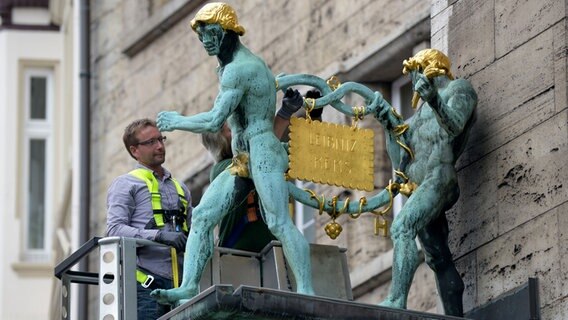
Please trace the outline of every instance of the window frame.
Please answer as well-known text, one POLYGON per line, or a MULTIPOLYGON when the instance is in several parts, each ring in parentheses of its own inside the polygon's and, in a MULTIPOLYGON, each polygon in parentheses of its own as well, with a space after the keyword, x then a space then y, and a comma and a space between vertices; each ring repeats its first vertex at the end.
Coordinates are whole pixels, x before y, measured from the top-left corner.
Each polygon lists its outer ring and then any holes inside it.
POLYGON ((51 235, 53 215, 53 190, 49 186, 53 186, 54 158, 54 135, 53 114, 55 99, 55 71, 53 67, 24 67, 23 78, 23 156, 21 199, 22 214, 22 243, 21 260, 33 263, 42 263, 49 262, 51 258, 52 239, 51 235), (44 184, 44 205, 43 248, 31 248, 31 244, 29 240, 30 231, 30 208, 29 204, 30 198, 29 190, 30 184, 30 172, 31 158, 30 149, 32 140, 45 140, 44 184), (31 79, 34 77, 45 77, 46 81, 45 119, 31 119, 31 79))
MULTIPOLYGON (((293 216, 295 225, 307 241, 311 243, 315 243, 317 239, 316 238, 316 232, 315 228, 316 224, 316 215, 314 214, 311 219, 304 223, 304 216, 305 214, 304 209, 307 207, 313 210, 313 208, 306 206, 298 201, 294 201, 294 214, 293 216), (312 234, 307 233, 307 230, 314 225, 312 234)), ((313 189, 314 187, 313 183, 309 183, 298 180, 296 180, 295 185, 300 189, 310 188, 313 189)))
MULTIPOLYGON (((402 109, 402 98, 401 89, 405 86, 411 83, 411 77, 403 75, 395 80, 391 84, 391 94, 392 106, 396 111, 397 113, 401 115, 405 114, 402 109)), ((406 197, 402 196, 398 196, 394 198, 392 211, 393 213, 393 217, 397 215, 401 210, 407 199, 406 197)), ((393 180, 396 178, 393 166, 393 180)))

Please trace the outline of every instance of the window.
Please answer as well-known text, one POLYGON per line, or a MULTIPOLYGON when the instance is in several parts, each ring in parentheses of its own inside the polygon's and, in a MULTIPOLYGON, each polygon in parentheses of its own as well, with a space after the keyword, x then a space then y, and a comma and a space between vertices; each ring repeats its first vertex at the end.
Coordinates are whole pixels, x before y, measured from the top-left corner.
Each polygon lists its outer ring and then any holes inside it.
MULTIPOLYGON (((304 236, 309 243, 315 243, 316 241, 315 218, 317 210, 311 207, 304 205, 298 201, 294 201, 294 222, 296 226, 304 236)), ((314 189, 314 185, 311 183, 299 181, 296 181, 296 186, 301 189, 307 188, 314 189)))
POLYGON ((24 154, 23 191, 24 223, 23 238, 23 260, 31 262, 45 262, 50 260, 51 242, 50 227, 51 215, 51 194, 50 190, 52 166, 52 138, 53 132, 51 113, 53 106, 54 93, 53 76, 53 69, 45 68, 29 68, 24 70, 24 146, 23 150, 24 154))
MULTIPOLYGON (((409 76, 403 76, 393 81, 391 86, 392 102, 391 104, 400 115, 407 121, 414 114, 414 110, 412 109, 411 102, 413 94, 411 80, 409 76)), ((400 195, 394 198, 393 207, 393 213, 395 216, 399 212, 406 201, 407 197, 400 195)))
POLYGON ((394 81, 391 86, 392 98, 392 105, 403 118, 406 119, 410 118, 414 113, 414 111, 411 106, 411 102, 413 94, 411 80, 410 76, 402 76, 394 81))

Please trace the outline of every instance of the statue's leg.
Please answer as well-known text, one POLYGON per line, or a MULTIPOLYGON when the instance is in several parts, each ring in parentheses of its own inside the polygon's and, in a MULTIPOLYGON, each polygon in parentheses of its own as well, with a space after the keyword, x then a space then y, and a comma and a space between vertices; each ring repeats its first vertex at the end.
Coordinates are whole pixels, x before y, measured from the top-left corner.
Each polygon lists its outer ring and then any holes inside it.
POLYGON ((464 283, 454 264, 452 256, 448 246, 448 236, 449 230, 446 215, 442 212, 438 217, 423 229, 419 231, 418 236, 425 252, 426 261, 430 268, 435 272, 438 291, 442 301, 444 309, 446 315, 451 315, 461 317, 463 316, 463 304, 462 300, 464 288, 464 283))
POLYGON ((199 293, 199 284, 203 270, 212 254, 214 246, 213 231, 215 226, 229 210, 234 205, 237 193, 234 188, 235 184, 235 178, 226 169, 213 181, 203 196, 198 206, 193 209, 190 231, 185 250, 184 262, 183 279, 179 288, 167 290, 159 289, 153 291, 151 295, 157 299, 159 303, 166 304, 176 304, 179 300, 192 298, 199 293))
POLYGON ((415 231, 411 225, 411 221, 412 213, 407 206, 408 202, 401 212, 395 218, 391 227, 391 238, 393 242, 393 255, 392 280, 388 297, 379 305, 403 309, 406 308, 408 294, 414 274, 419 262, 418 257, 418 249, 414 240, 416 235, 415 231))
POLYGON ((441 190, 445 190, 437 179, 428 179, 421 184, 408 200, 401 211, 395 218, 391 230, 391 237, 393 241, 394 250, 392 273, 392 281, 388 297, 379 305, 405 309, 406 307, 408 293, 417 267, 419 263, 418 248, 415 239, 419 230, 420 230, 430 223, 442 209, 444 201, 444 196, 441 190))
POLYGON ((306 240, 290 219, 288 205, 289 194, 287 184, 284 178, 284 173, 287 168, 288 163, 285 150, 272 132, 272 127, 269 131, 257 135, 250 139, 250 168, 253 179, 262 207, 266 224, 273 235, 281 242, 285 257, 295 277, 297 286, 297 292, 310 295, 314 294, 312 283, 309 245, 306 240))
POLYGON ((282 173, 260 173, 256 172, 254 175, 255 186, 260 198, 265 220, 269 229, 276 238, 281 242, 285 257, 291 268, 296 280, 297 288, 298 293, 313 295, 314 293, 312 285, 309 245, 307 241, 293 223, 289 216, 288 205, 288 188, 282 173))

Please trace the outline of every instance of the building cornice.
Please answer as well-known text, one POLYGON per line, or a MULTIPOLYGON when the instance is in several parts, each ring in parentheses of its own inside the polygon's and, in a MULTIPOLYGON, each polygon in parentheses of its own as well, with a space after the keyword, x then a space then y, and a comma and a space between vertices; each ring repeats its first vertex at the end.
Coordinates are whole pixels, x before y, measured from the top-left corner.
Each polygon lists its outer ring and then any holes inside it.
POLYGON ((136 33, 131 37, 125 37, 133 40, 125 44, 125 46, 121 49, 124 54, 131 58, 147 47, 149 45, 170 29, 177 23, 192 12, 206 0, 174 0, 158 12, 150 17, 150 21, 142 28, 131 32, 136 33))

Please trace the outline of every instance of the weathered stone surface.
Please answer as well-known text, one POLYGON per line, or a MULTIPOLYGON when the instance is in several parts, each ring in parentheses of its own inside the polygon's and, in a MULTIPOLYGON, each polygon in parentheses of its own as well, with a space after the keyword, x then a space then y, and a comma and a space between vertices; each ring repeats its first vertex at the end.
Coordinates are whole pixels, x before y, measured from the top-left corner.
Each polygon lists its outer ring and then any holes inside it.
MULTIPOLYGON (((124 0, 120 1, 113 1, 116 2, 122 2, 121 15, 124 25, 124 30, 126 34, 126 38, 130 38, 135 33, 137 29, 144 25, 148 20, 149 15, 148 8, 148 4, 142 6, 139 0, 124 0)), ((103 6, 108 2, 112 1, 105 1, 100 4, 103 6)), ((102 11, 105 9, 96 9, 102 11)))
POLYGON ((554 83, 554 72, 552 45, 552 31, 548 30, 471 77, 471 81, 478 94, 477 120, 472 130, 468 145, 459 165, 463 166, 500 147, 507 142, 550 117, 553 113, 554 107, 549 101, 551 97, 546 95, 546 91, 552 90, 554 83))
POLYGON ((448 44, 449 22, 450 17, 452 16, 453 6, 447 7, 435 16, 431 18, 431 32, 430 47, 435 48, 445 53, 449 52, 448 44))
MULTIPOLYGON (((119 46, 122 39, 121 34, 123 30, 123 20, 121 14, 121 5, 116 5, 116 1, 109 1, 115 4, 114 8, 102 9, 106 10, 93 19, 91 29, 93 31, 91 39, 92 47, 92 51, 97 55, 103 55, 113 50, 119 50, 118 46, 119 46)), ((98 6, 92 6, 96 12, 98 6)))
POLYGON ((558 244, 559 239, 558 220, 557 210, 551 210, 520 226, 504 234, 477 250, 478 265, 477 270, 477 303, 482 304, 524 283, 531 276, 539 278, 541 304, 545 305, 556 298, 562 293, 561 289, 562 285, 558 280, 562 273, 559 258, 560 250, 558 244))
MULTIPOLYGON (((358 283, 352 278, 353 294, 356 301, 364 303, 377 304, 386 298, 391 284, 390 280, 384 280, 391 277, 392 251, 388 252, 389 257, 379 257, 373 260, 370 264, 377 268, 376 272, 381 271, 381 274, 368 279, 368 283, 358 283), (359 287, 360 286, 373 288, 362 295, 358 295, 361 291, 359 287)), ((440 313, 435 311, 436 307, 438 294, 436 288, 434 273, 423 261, 416 271, 408 297, 408 308, 412 310, 428 310, 431 312, 440 313)), ((367 276, 371 276, 374 270, 366 270, 367 276)), ((352 270, 352 274, 361 271, 359 270, 352 270)), ((368 264, 361 268, 368 269, 368 264)), ((364 276, 359 273, 358 276, 364 276)))
POLYGON ((354 300, 362 303, 377 304, 379 303, 387 297, 389 288, 390 288, 391 283, 392 282, 388 281, 379 286, 375 287, 371 290, 366 292, 366 294, 358 297, 354 300))
MULTIPOLYGON (((433 272, 426 263, 421 263, 415 274, 408 297, 408 310, 430 310, 435 309, 438 302, 438 293, 436 287, 435 277, 433 272)), ((443 311, 438 312, 443 314, 443 311)))
POLYGON ((567 92, 568 82, 568 61, 567 57, 568 53, 568 33, 566 32, 567 26, 567 20, 563 19, 553 27, 554 62, 555 98, 555 108, 557 112, 565 109, 568 105, 568 96, 567 92))
POLYGON ((514 228, 531 220, 564 202, 568 201, 568 193, 566 189, 566 181, 568 181, 568 140, 568 120, 565 113, 561 113, 540 125, 506 145, 499 150, 498 163, 498 199, 499 233, 502 234, 514 228))
POLYGON ((465 290, 463 297, 463 303, 464 313, 474 308, 479 305, 477 298, 477 254, 474 252, 472 252, 456 260, 456 267, 461 276, 464 283, 465 290))
POLYGON ((446 0, 431 0, 431 8, 430 13, 431 11, 431 17, 434 19, 436 15, 437 15, 447 8, 448 8, 449 4, 450 1, 446 0))
POLYGON ((472 74, 477 72, 493 62, 494 58, 494 42, 492 37, 487 35, 493 35, 494 30, 493 1, 477 0, 462 0, 453 5, 452 15, 450 17, 448 27, 451 31, 448 36, 448 52, 453 64, 453 71, 457 77, 468 77, 472 74))
POLYGON ((562 1, 552 0, 530 1, 517 0, 513 1, 503 1, 495 0, 495 41, 496 45, 495 50, 497 57, 501 57, 528 40, 538 35, 551 26, 566 16, 565 11, 565 5, 562 1))
POLYGON ((497 188, 497 181, 496 176, 498 171, 496 166, 497 158, 495 154, 489 154, 489 155, 467 167, 459 171, 459 183, 461 192, 458 201, 454 206, 447 214, 448 221, 450 229, 449 241, 450 249, 455 257, 460 257, 489 241, 498 235, 497 188))
POLYGON ((552 304, 542 307, 541 311, 541 315, 542 319, 553 320, 563 320, 568 319, 568 299, 564 298, 565 299, 559 299, 552 304))
MULTIPOLYGON (((554 209, 555 212, 558 216, 559 242, 559 257, 560 261, 561 277, 559 281, 561 284, 561 292, 568 293, 568 274, 566 271, 568 267, 568 206, 568 202, 566 202, 554 209)), ((568 309, 564 309, 567 315, 568 313, 568 309)), ((566 299, 565 296, 560 298, 566 299)))

